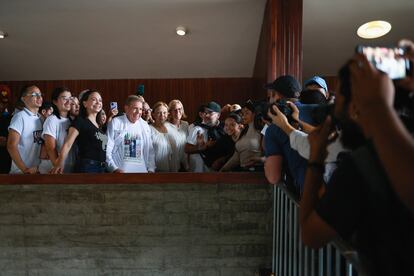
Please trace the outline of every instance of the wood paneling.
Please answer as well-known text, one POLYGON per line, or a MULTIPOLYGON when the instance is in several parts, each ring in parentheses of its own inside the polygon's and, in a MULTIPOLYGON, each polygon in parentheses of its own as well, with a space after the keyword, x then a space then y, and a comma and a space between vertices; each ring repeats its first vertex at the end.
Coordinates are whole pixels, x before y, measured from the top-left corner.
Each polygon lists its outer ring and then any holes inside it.
POLYGON ((303 0, 268 0, 265 11, 257 54, 254 72, 255 84, 256 89, 260 89, 264 83, 272 81, 278 76, 288 74, 295 76, 300 82, 302 79, 302 24, 303 0))
POLYGON ((156 184, 180 183, 184 184, 191 183, 214 184, 264 184, 268 183, 263 173, 250 173, 163 173, 141 174, 117 174, 113 173, 99 174, 74 174, 52 175, 12 175, 0 174, 0 185, 29 184, 38 185, 73 184, 156 184))
POLYGON ((118 106, 122 107, 127 96, 135 93, 137 87, 140 83, 145 85, 145 98, 151 105, 160 100, 168 102, 173 99, 179 99, 183 102, 186 112, 189 117, 188 121, 192 121, 200 104, 213 100, 222 105, 229 103, 242 103, 249 99, 257 99, 259 93, 255 93, 252 78, 206 78, 204 79, 123 79, 101 80, 64 80, 42 81, 5 81, 0 83, 10 86, 12 93, 12 97, 11 101, 14 103, 19 95, 19 91, 25 84, 34 84, 38 86, 45 95, 45 100, 50 100, 51 92, 55 87, 64 86, 68 87, 74 95, 78 95, 80 91, 89 88, 97 89, 101 92, 103 97, 105 110, 109 109, 109 101, 118 101, 118 106))

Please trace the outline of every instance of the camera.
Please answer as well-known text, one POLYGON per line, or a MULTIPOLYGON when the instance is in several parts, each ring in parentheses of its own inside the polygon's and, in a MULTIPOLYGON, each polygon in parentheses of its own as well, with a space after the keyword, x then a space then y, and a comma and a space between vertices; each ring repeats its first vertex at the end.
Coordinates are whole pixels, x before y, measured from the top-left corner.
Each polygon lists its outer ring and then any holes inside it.
POLYGON ((410 70, 411 65, 408 59, 403 57, 405 53, 405 49, 398 47, 379 47, 362 46, 360 45, 356 47, 356 52, 364 54, 367 58, 370 63, 374 65, 377 69, 385 73, 392 79, 400 79, 405 78, 408 74, 410 70))
POLYGON ((287 101, 283 99, 282 99, 280 100, 279 100, 275 103, 270 104, 266 102, 261 102, 257 104, 255 108, 256 112, 256 117, 260 120, 262 119, 266 121, 270 122, 273 120, 268 116, 268 112, 273 113, 271 114, 277 115, 275 111, 273 110, 273 106, 276 106, 280 111, 282 113, 286 116, 290 124, 296 121, 292 118, 293 111, 287 103, 287 101))
POLYGON ((335 121, 333 124, 336 125, 336 123, 334 115, 334 108, 335 108, 334 104, 321 104, 323 105, 318 105, 313 108, 312 111, 311 115, 313 120, 316 125, 320 125, 326 120, 327 116, 331 116, 332 120, 335 121))

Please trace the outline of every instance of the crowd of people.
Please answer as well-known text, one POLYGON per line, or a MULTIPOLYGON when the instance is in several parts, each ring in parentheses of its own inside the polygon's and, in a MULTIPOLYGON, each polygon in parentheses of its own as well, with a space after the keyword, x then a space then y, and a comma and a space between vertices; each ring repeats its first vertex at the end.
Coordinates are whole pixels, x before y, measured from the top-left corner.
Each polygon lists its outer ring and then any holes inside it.
MULTIPOLYGON (((0 146, 7 149, 12 161, 8 170, 11 174, 60 173, 80 172, 87 173, 104 173, 209 172, 216 171, 263 172, 270 183, 287 185, 300 199, 300 220, 303 241, 310 246, 319 247, 338 237, 351 241, 361 254, 361 258, 370 275, 414 275, 412 264, 414 243, 414 107, 414 73, 401 80, 392 82, 388 76, 375 68, 363 55, 357 54, 340 69, 338 76, 339 83, 335 93, 329 89, 324 79, 316 76, 304 82, 304 89, 294 77, 285 75, 266 85, 267 100, 259 102, 247 101, 243 104, 227 104, 223 107, 214 100, 199 106, 197 118, 191 124, 187 121, 183 103, 178 98, 168 103, 160 101, 151 107, 142 96, 131 95, 126 99, 122 114, 114 108, 107 117, 102 110, 102 98, 98 90, 88 89, 75 98, 68 88, 60 87, 53 91, 50 104, 43 102, 43 96, 37 85, 24 86, 10 122, 2 114, 0 146)), ((414 62, 414 43, 403 41, 408 50, 406 58, 414 62)))

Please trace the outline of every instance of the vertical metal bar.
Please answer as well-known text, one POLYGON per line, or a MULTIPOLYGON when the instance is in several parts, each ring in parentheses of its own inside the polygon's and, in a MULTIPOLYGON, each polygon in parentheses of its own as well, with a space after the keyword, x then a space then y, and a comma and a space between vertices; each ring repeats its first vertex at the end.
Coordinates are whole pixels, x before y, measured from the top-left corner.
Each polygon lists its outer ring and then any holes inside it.
POLYGON ((277 190, 276 185, 273 185, 273 223, 272 236, 273 240, 272 257, 272 273, 275 273, 276 261, 277 256, 276 251, 277 247, 276 238, 276 228, 277 222, 276 217, 278 214, 276 209, 277 201, 277 190))
POLYGON ((285 196, 283 191, 281 191, 280 199, 280 205, 281 215, 279 223, 279 232, 280 230, 279 239, 279 259, 278 264, 279 266, 278 271, 278 275, 282 275, 283 263, 283 247, 284 243, 283 238, 284 234, 283 227, 284 222, 285 210, 284 206, 285 196))
POLYGON ((298 275, 298 270, 299 266, 298 261, 298 250, 300 250, 300 246, 298 242, 299 237, 298 236, 298 222, 297 217, 298 209, 294 202, 293 202, 292 206, 294 207, 292 208, 294 213, 293 220, 293 227, 294 225, 293 232, 294 242, 293 247, 294 251, 293 258, 293 275, 296 276, 298 275))
POLYGON ((304 266, 305 276, 308 276, 309 275, 308 271, 309 273, 309 248, 307 247, 305 247, 305 264, 304 266))
POLYGON ((338 249, 334 248, 335 252, 335 272, 336 270, 335 274, 336 276, 340 276, 341 274, 341 258, 340 253, 338 249))
POLYGON ((334 271, 332 271, 332 245, 330 244, 327 245, 326 262, 326 267, 327 271, 326 275, 332 275, 330 274, 334 271))
POLYGON ((347 276, 351 276, 353 275, 352 270, 352 264, 347 261, 346 262, 346 274, 347 276))
POLYGON ((305 270, 303 270, 304 266, 304 262, 303 255, 304 246, 301 238, 301 234, 300 229, 298 229, 299 245, 299 253, 298 270, 298 275, 300 276, 304 274, 301 272, 305 270))
POLYGON ((292 270, 292 261, 293 249, 292 251, 293 243, 293 226, 292 228, 293 214, 292 201, 289 197, 288 204, 289 208, 288 219, 288 243, 289 247, 288 260, 288 275, 291 276, 292 270))
POLYGON ((288 198, 286 194, 285 195, 285 211, 284 230, 284 267, 283 271, 284 271, 283 275, 287 275, 287 266, 288 250, 287 246, 288 232, 288 198))
POLYGON ((323 247, 319 249, 319 269, 318 267, 319 272, 319 276, 324 276, 324 247, 323 247))
POLYGON ((280 188, 276 188, 278 189, 278 199, 279 197, 278 204, 278 211, 279 209, 278 216, 278 223, 277 227, 278 231, 277 243, 278 241, 277 250, 278 254, 277 267, 276 272, 277 270, 277 275, 280 275, 281 271, 282 257, 281 251, 282 245, 282 230, 281 232, 283 213, 283 194, 281 189, 280 188))
POLYGON ((315 262, 315 250, 313 249, 311 249, 311 276, 315 276, 315 267, 316 269, 315 262))

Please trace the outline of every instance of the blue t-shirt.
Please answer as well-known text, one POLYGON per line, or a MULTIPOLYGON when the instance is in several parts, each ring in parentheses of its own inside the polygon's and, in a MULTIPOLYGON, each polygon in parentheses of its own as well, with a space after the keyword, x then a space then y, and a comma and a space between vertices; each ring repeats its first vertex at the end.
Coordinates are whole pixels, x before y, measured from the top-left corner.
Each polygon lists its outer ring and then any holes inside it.
MULTIPOLYGON (((295 180, 296 184, 302 194, 303 188, 305 175, 307 163, 307 160, 300 156, 298 152, 291 148, 289 138, 279 127, 272 123, 266 131, 265 138, 265 156, 268 157, 274 155, 282 155, 284 160, 286 160, 286 163, 291 175, 295 180)), ((315 105, 305 105, 295 101, 295 105, 298 107, 299 111, 300 120, 313 125, 312 115, 312 111, 315 107, 315 105)))

